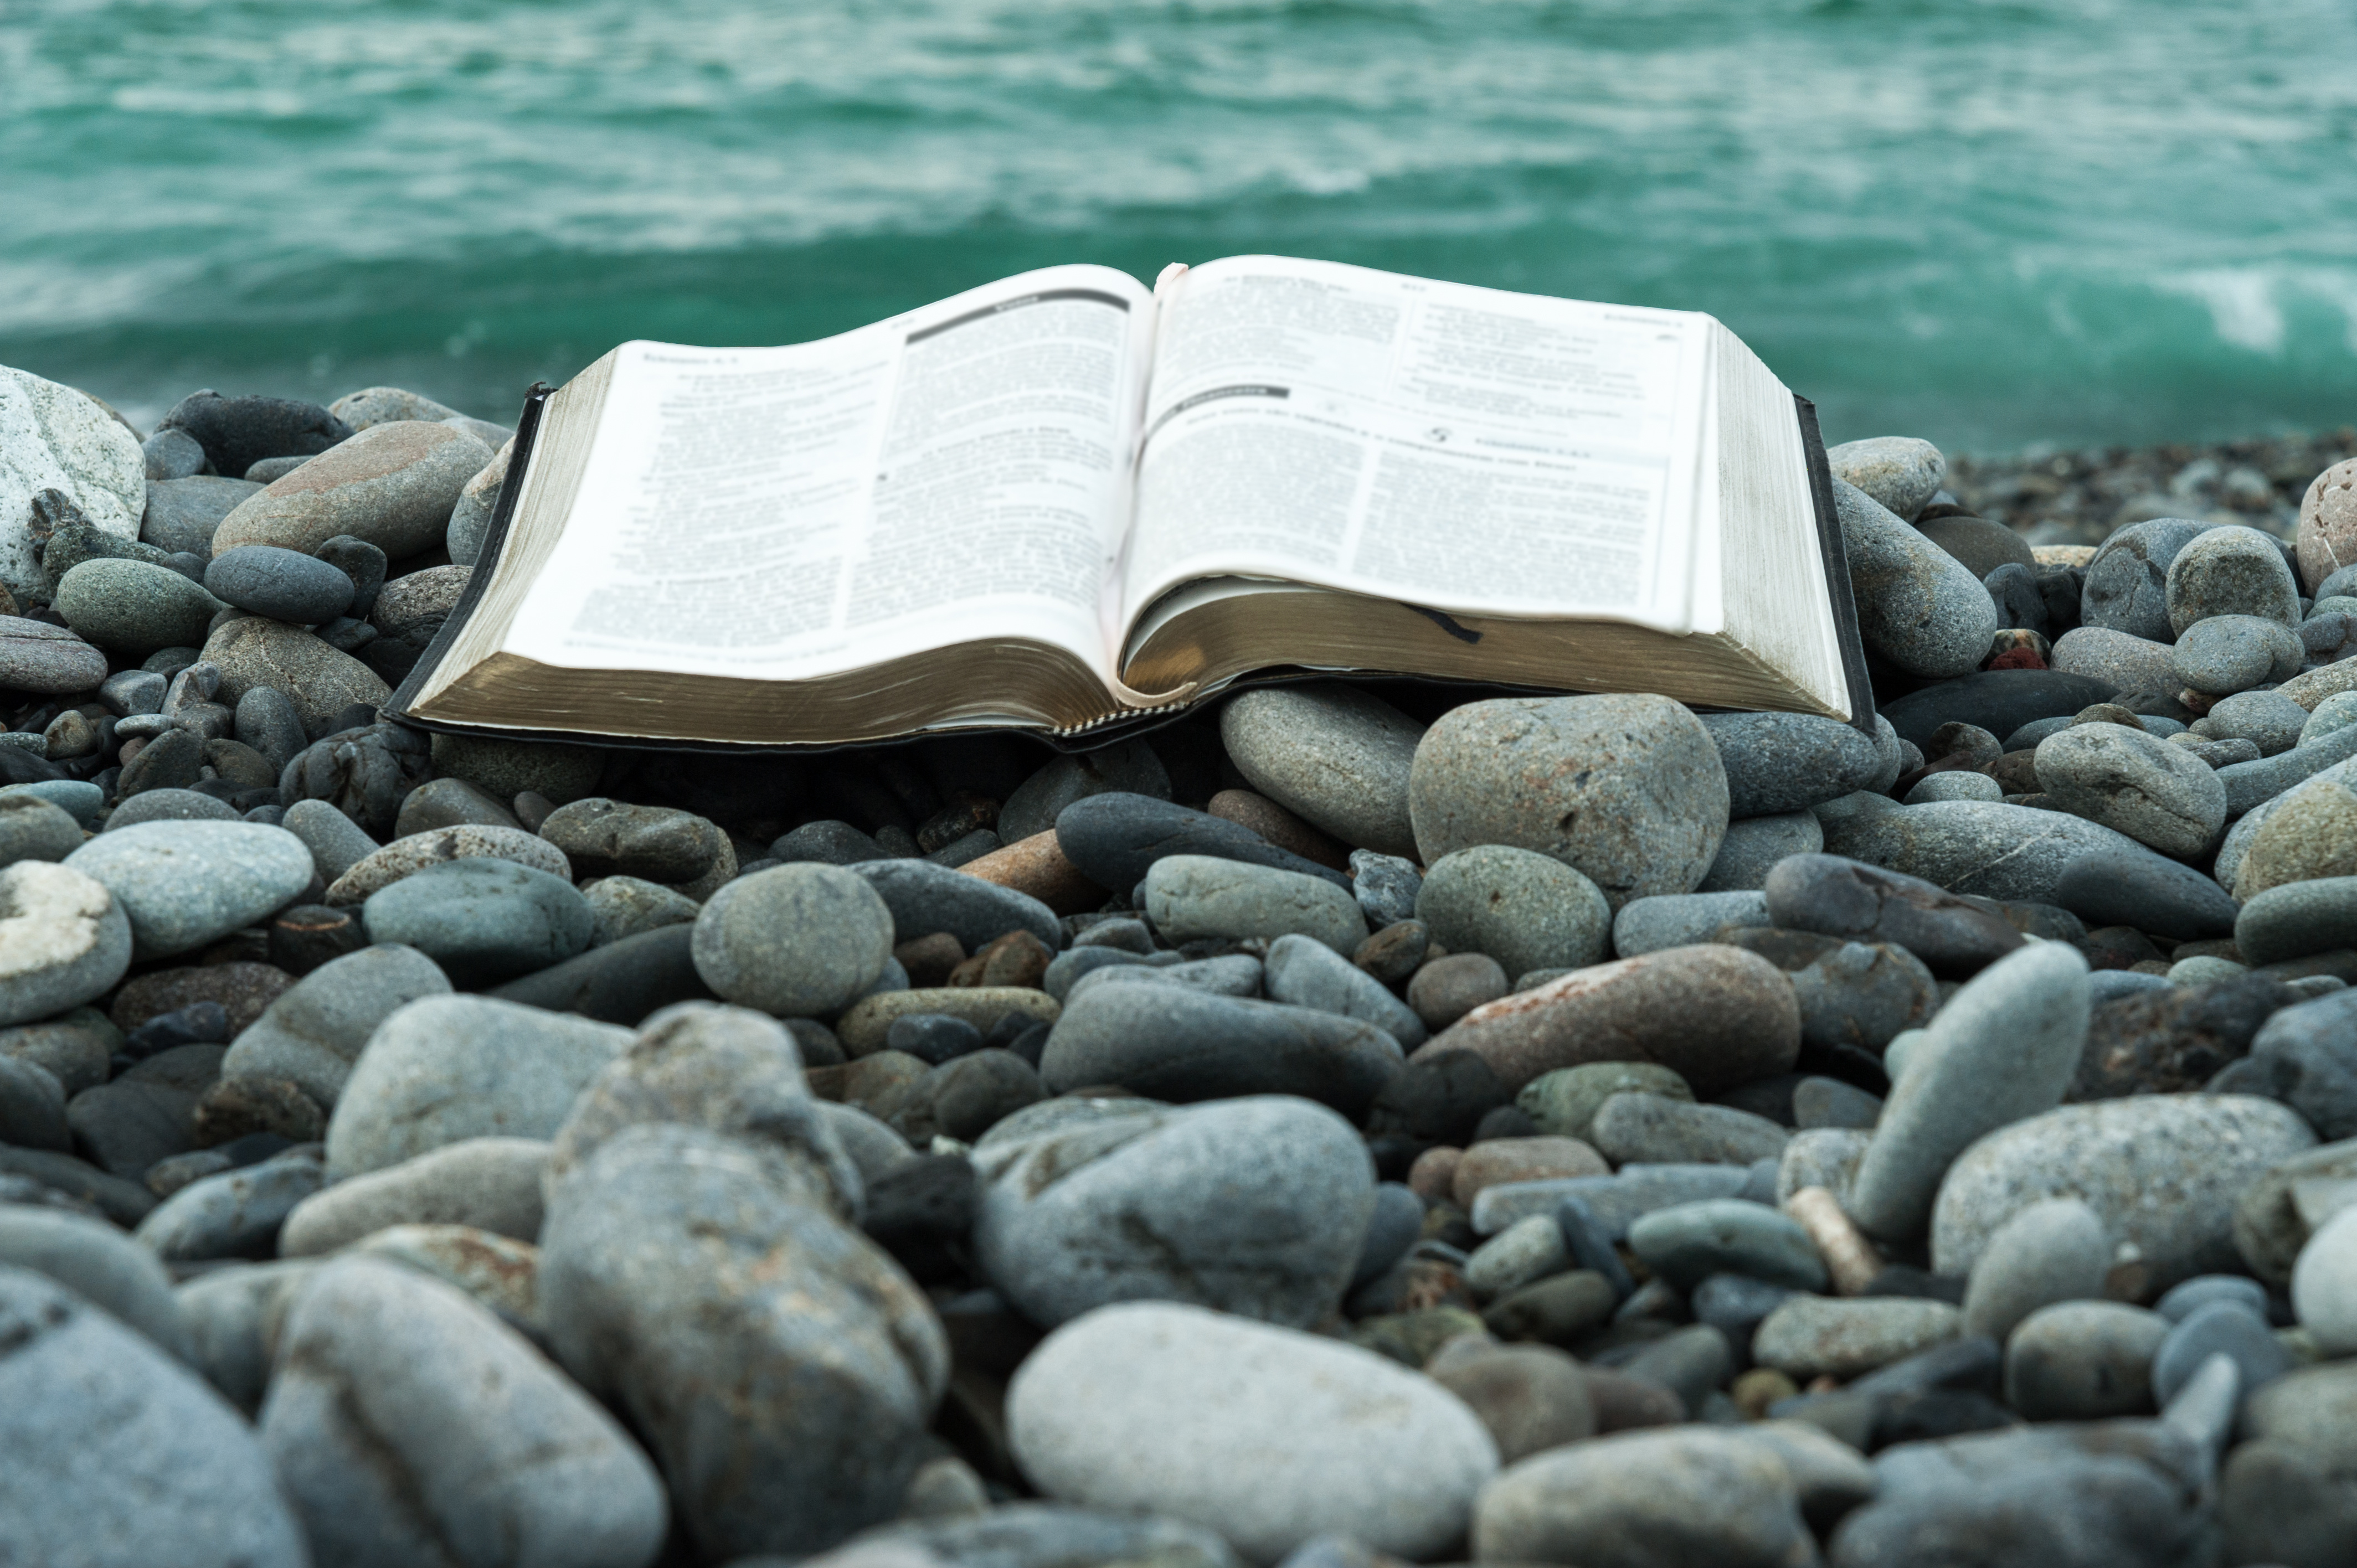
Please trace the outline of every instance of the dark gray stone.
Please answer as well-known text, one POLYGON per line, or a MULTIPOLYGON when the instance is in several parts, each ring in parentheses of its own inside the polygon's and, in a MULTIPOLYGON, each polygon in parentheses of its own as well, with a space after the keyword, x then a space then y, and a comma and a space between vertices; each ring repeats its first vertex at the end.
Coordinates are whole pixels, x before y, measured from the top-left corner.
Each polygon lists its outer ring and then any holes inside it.
POLYGON ((1129 740, 1090 752, 1060 756, 1034 773, 1007 796, 998 816, 998 832, 1008 844, 1053 829, 1061 811, 1077 800, 1105 792, 1122 792, 1168 801, 1172 788, 1161 761, 1144 740, 1129 740))
POLYGON ((1040 940, 1052 952, 1063 944, 1062 922, 1046 905, 1026 894, 920 860, 885 860, 860 863, 846 868, 847 875, 866 882, 878 895, 891 918, 893 944, 943 931, 952 934, 970 953, 1009 931, 1025 930, 1040 940))
POLYGON ((2240 908, 2213 880, 2187 865, 2155 855, 2092 851, 2068 860, 2052 884, 2053 901, 2093 928, 2125 924, 2158 936, 2190 941, 2232 933, 2240 908))
POLYGON ((352 435, 352 428, 317 403, 264 396, 223 396, 208 389, 180 400, 159 420, 156 430, 181 429, 199 442, 214 469, 221 474, 240 475, 264 457, 318 454, 352 435))
POLYGON ((1060 851, 1090 880, 1105 888, 1130 889, 1143 880, 1156 860, 1177 854, 1211 856, 1317 876, 1349 890, 1350 879, 1341 873, 1271 844, 1241 824, 1137 793, 1108 790, 1075 801, 1058 814, 1055 824, 1060 851))
POLYGON ((336 566, 301 552, 267 545, 249 545, 230 549, 214 557, 205 571, 204 585, 214 596, 239 608, 283 621, 310 626, 343 615, 351 603, 355 585, 350 577, 336 566))
POLYGON ((2085 570, 2080 616, 2083 626, 2119 631, 2164 643, 2174 638, 2166 597, 2169 569, 2180 549, 2212 525, 2183 519, 2160 518, 2117 529, 2105 540, 2085 570))
POLYGON ((1834 490, 1863 639, 1870 650, 1912 675, 1937 678, 1965 674, 1986 659, 1998 624, 1995 608, 1977 574, 1859 489, 1835 478, 1834 490))
POLYGON ((587 949, 593 922, 587 903, 570 883, 547 872, 503 860, 472 857, 427 866, 369 895, 362 908, 362 922, 372 943, 407 945, 424 953, 460 983, 499 981, 547 968, 587 949))
POLYGON ((1259 1093, 1297 1094, 1330 1106, 1354 1120, 1364 1115, 1377 1093, 1402 1065, 1397 1040, 1374 1026, 1301 1007, 1211 995, 1168 986, 1100 986, 1066 1008, 1051 1030, 1039 1066, 1049 1090, 1060 1092, 1090 1085, 1118 1084, 1136 1093, 1178 1103, 1259 1093))

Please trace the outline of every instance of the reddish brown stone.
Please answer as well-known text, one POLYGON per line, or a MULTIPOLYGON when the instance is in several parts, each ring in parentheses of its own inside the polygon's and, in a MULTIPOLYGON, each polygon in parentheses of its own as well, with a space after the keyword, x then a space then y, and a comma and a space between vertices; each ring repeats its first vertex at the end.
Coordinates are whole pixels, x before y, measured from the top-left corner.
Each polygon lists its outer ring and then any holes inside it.
POLYGON ((1652 1061, 1676 1071, 1704 1097, 1756 1079, 1791 1070, 1800 1049, 1800 1010, 1790 979, 1765 958, 1732 946, 1707 944, 1665 950, 1581 970, 1531 991, 1512 993, 1476 1009, 1416 1051, 1410 1061, 1451 1050, 1475 1050, 1512 1092, 1546 1071, 1599 1061, 1652 1061))
POLYGON ((1254 792, 1240 789, 1224 789, 1212 796, 1207 806, 1208 814, 1233 822, 1253 831, 1273 845, 1340 871, 1349 870, 1348 848, 1275 801, 1254 792))
POLYGON ((232 1036, 249 1026, 264 1010, 293 983, 293 977, 273 965, 250 961, 232 961, 164 970, 140 976, 123 986, 110 1009, 112 1021, 127 1033, 154 1017, 205 1000, 223 1006, 232 1036))
POLYGON ((1457 1163, 1450 1183, 1450 1195, 1456 1205, 1469 1211, 1478 1194, 1486 1187, 1502 1183, 1592 1176, 1609 1176, 1611 1167, 1597 1151, 1585 1142, 1566 1136, 1544 1135, 1532 1137, 1488 1139, 1469 1146, 1457 1163))
POLYGON ((1084 913, 1103 908, 1110 895, 1087 878, 1063 855, 1052 828, 978 858, 958 868, 963 874, 1024 893, 1039 900, 1059 915, 1084 913))
POLYGON ((948 983, 952 973, 968 958, 957 937, 948 932, 936 932, 899 944, 892 954, 902 966, 913 989, 935 988, 948 983))

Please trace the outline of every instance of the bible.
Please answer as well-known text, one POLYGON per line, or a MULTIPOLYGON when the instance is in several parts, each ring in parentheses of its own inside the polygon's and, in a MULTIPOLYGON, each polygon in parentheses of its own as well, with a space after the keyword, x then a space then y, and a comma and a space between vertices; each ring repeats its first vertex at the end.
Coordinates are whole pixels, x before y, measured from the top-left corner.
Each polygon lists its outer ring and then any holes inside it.
POLYGON ((832 338, 783 348, 707 349, 631 341, 526 405, 484 546, 462 600, 386 708, 429 729, 681 747, 823 748, 988 726, 1029 731, 1060 746, 1094 746, 1240 684, 1320 675, 1420 677, 1544 692, 1662 692, 1695 706, 1803 711, 1871 726, 1871 703, 1815 417, 1734 334, 1707 315, 1525 295, 1318 262, 1249 255, 1167 270, 1155 288, 1093 264, 1036 270, 832 338))

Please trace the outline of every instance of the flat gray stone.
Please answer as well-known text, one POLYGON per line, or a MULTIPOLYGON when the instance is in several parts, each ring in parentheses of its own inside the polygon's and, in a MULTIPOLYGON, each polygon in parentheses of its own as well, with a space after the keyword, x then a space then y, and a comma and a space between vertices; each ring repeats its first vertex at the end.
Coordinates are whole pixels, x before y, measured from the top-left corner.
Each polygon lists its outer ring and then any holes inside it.
POLYGON ((846 869, 876 889, 892 917, 895 944, 944 930, 955 936, 970 953, 1012 930, 1028 930, 1053 951, 1063 946, 1061 919, 1037 898, 923 860, 897 859, 860 863, 846 869))
POLYGON ((312 857, 298 839, 278 827, 239 822, 153 822, 99 836, 68 857, 66 865, 103 885, 129 920, 135 959, 144 961, 189 951, 260 920, 298 897, 313 877, 312 857))
POLYGON ((2022 1321, 2040 1309, 2064 1301, 2101 1299, 2112 1251, 2100 1217, 2088 1205, 2072 1197, 2040 1201, 2019 1210, 1994 1233, 1972 1270, 1963 1307, 1963 1334, 1993 1337, 2002 1344, 2022 1321))
POLYGON ((242 610, 303 626, 323 623, 347 612, 356 592, 353 581, 338 567, 304 552, 260 544, 236 547, 214 555, 205 573, 205 587, 213 596, 242 610))
POLYGON ((1360 1258, 1361 1239, 1376 1206, 1373 1171, 1356 1132, 1332 1111, 1307 1101, 1268 1095, 1187 1109, 1153 1110, 998 1144, 975 1157, 980 1193, 974 1234, 977 1259, 989 1280, 1028 1317, 1049 1328, 1114 1302, 1141 1300, 1180 1301, 1265 1321, 1306 1327, 1337 1308, 1360 1258))
POLYGON ((1008 1391, 1009 1441, 1027 1476, 1050 1498, 1092 1508, 1170 1518, 1216 1530, 1249 1561, 1272 1563, 1318 1534, 1343 1531, 1375 1551, 1419 1561, 1438 1554, 1463 1534, 1476 1498, 1498 1470, 1497 1445, 1469 1408, 1439 1385, 1372 1352, 1326 1338, 1180 1305, 1137 1303, 1103 1308, 1060 1328, 1022 1364, 1008 1391))
MULTIPOLYGON (((61 626, 14 616, 0 616, 0 686, 38 694, 63 695, 93 691, 107 675, 106 654, 61 626)), ((5 559, 5 542, 0 542, 0 562, 5 559)))
POLYGON ((169 553, 187 552, 210 559, 213 536, 221 520, 246 499, 260 492, 264 486, 238 478, 195 475, 163 481, 150 480, 138 538, 169 553))
POLYGON ((231 1044, 221 1066, 226 1079, 278 1079, 292 1081, 325 1109, 335 1106, 357 1058, 378 1026, 401 1007, 422 997, 447 995, 453 988, 442 969, 416 949, 390 944, 369 947, 322 964, 280 995, 231 1044))
POLYGON ((188 1330, 173 1295, 169 1277, 155 1254, 110 1224, 75 1213, 16 1203, 0 1204, 0 1265, 44 1275, 72 1293, 77 1300, 98 1307, 173 1357, 185 1359, 189 1352, 188 1330))
POLYGON ((1432 939, 1452 952, 1474 951, 1489 954, 1511 976, 1536 970, 1582 968, 1603 960, 1615 922, 1604 894, 1582 873, 1550 855, 1504 845, 1480 845, 1446 854, 1427 867, 1417 897, 1415 916, 1427 927, 1432 939))
POLYGON ((352 867, 382 848, 363 829, 334 806, 322 800, 300 800, 288 806, 280 825, 301 839, 310 852, 317 873, 324 884, 331 886, 352 867))
POLYGON ((410 1160, 340 1181, 299 1201, 286 1217, 277 1239, 280 1256, 292 1259, 331 1252, 382 1229, 403 1224, 461 1225, 528 1242, 536 1240, 544 1215, 543 1184, 551 1145, 541 1140, 486 1136, 439 1146, 410 1160))
POLYGON ((2078 723, 2040 742, 2035 753, 2038 780, 2053 807, 2113 828, 2164 854, 2187 858, 2201 854, 2223 825, 2228 808, 2227 789, 2219 774, 2185 750, 2138 730, 2116 724, 2078 723))
POLYGON ((1902 804, 1914 805, 1947 800, 2002 800, 2003 788, 1991 776, 1965 770, 1954 770, 1929 775, 1911 787, 1902 800, 1902 804))
POLYGON ((1425 728, 1370 693, 1340 682, 1318 682, 1249 691, 1230 700, 1221 711, 1221 736, 1230 757, 1255 789, 1348 845, 1413 859, 1417 850, 1408 806, 1410 772, 1425 728))
POLYGON ((200 1262, 230 1258, 268 1259, 275 1255, 280 1227, 296 1204, 320 1191, 325 1176, 321 1154, 316 1146, 302 1146, 268 1160, 200 1179, 180 1188, 142 1220, 134 1237, 167 1262, 200 1262))
POLYGON ((2021 1209, 2050 1197, 2077 1197, 2095 1211, 2116 1245, 2133 1245, 2149 1290, 2158 1291, 2192 1274, 2233 1271, 2237 1262, 2232 1226, 2236 1199, 2270 1166, 2315 1144, 2315 1134, 2296 1112, 2271 1101, 2234 1095, 2190 1094, 2138 1097, 2065 1106, 1999 1130, 1969 1148, 1950 1169, 1933 1208, 1932 1230, 1932 1269, 1942 1274, 1968 1274, 1996 1231, 2021 1209))
POLYGON ((312 1561, 303 1532, 284 1499, 271 1462, 239 1413, 187 1368, 74 1294, 30 1272, 0 1267, 0 1341, 10 1348, 0 1362, 0 1446, 10 1457, 0 1470, 0 1518, 7 1521, 9 1547, 25 1563, 129 1567, 168 1563, 178 1568, 303 1568, 312 1561))
POLYGON ((641 1568, 660 1552, 669 1518, 660 1476, 611 1416, 554 1368, 528 1341, 460 1291, 398 1263, 361 1255, 327 1263, 301 1285, 284 1323, 282 1362, 261 1413, 260 1434, 316 1552, 324 1560, 370 1568, 430 1561, 459 1544, 474 1561, 568 1563, 587 1568, 641 1568))
POLYGON ((1857 789, 1874 788, 1883 764, 1877 743, 1846 722, 1818 715, 1783 713, 1738 713, 1698 715, 1717 747, 1727 776, 1730 814, 1737 820, 1794 812, 1857 789))
POLYGON ((1734 1273, 1797 1291, 1822 1292, 1828 1286, 1825 1267, 1805 1229, 1791 1218, 1764 1205, 1729 1197, 1672 1205, 1641 1215, 1629 1225, 1628 1246, 1660 1277, 1688 1292, 1714 1273, 1734 1273))
POLYGON ((1591 1122, 1587 1140, 1616 1165, 1711 1163, 1748 1164, 1781 1156, 1790 1131, 1762 1117, 1727 1106, 1704 1104, 1639 1091, 1622 1091, 1605 1100, 1591 1122))
POLYGON ((1921 438, 1892 435, 1867 438, 1838 444, 1826 451, 1833 476, 1858 489, 1900 518, 1911 521, 1938 491, 1946 470, 1944 456, 1936 446, 1921 438))
POLYGON ((468 858, 426 866, 370 895, 361 909, 363 927, 372 943, 411 945, 435 961, 457 982, 472 984, 504 980, 544 970, 588 949, 593 924, 587 902, 565 878, 502 859, 468 858))
POLYGON ((1866 646, 1910 674, 1936 678, 1966 674, 1986 659, 1998 627, 1995 604, 1972 571, 1863 491, 1836 478, 1832 485, 1866 646))
POLYGON ((304 724, 315 731, 322 729, 354 704, 380 705, 391 695, 391 688, 371 668, 307 630, 265 618, 248 616, 220 622, 203 643, 202 658, 221 670, 220 702, 234 705, 255 687, 276 689, 293 703, 304 724))
POLYGON ((2173 693, 2179 685, 2173 668, 2173 650, 2169 643, 2097 626, 2083 626, 2067 632, 2054 641, 2050 660, 2050 670, 2102 681, 2124 693, 2173 693))
POLYGON ((1214 995, 1174 986, 1103 986, 1072 1002, 1054 1023, 1039 1065, 1042 1079, 1053 1093, 1096 1085, 1119 1085, 1141 1095, 1178 1103, 1255 1094, 1297 1094, 1330 1106, 1356 1121, 1403 1064, 1401 1047, 1393 1035, 1371 1024, 1308 1008, 1214 995))
POLYGON ((1236 939, 1298 934, 1313 938, 1347 958, 1370 933, 1355 897, 1329 882, 1291 872, 1206 855, 1166 855, 1154 863, 1145 880, 1146 909, 1156 929, 1173 943, 1208 937, 1236 939))
POLYGON ((1858 1172, 1846 1208, 1867 1235, 1900 1241, 1921 1233, 1944 1174, 1961 1153, 1988 1133, 2059 1105, 2079 1065, 2091 1012, 2084 956, 2062 942, 2040 942, 2001 959, 1966 984, 1932 1019, 1921 1045, 1897 1078, 1858 1172))
POLYGON ((2129 856, 2157 856, 2153 851, 2117 831, 2067 813, 2002 803, 1944 801, 1918 806, 1894 806, 1825 823, 1826 852, 1919 877, 1948 891, 2010 901, 2052 903, 2061 872, 2079 855, 2096 850, 2129 856))
POLYGON ((327 1133, 328 1167, 332 1180, 383 1169, 447 1144, 485 1136, 554 1137, 581 1090, 632 1039, 628 1030, 479 996, 426 996, 402 1007, 376 1027, 338 1100, 327 1133))
POLYGON ((1271 944, 1265 964, 1264 985, 1269 999, 1292 1005, 1311 1008, 1371 1024, 1393 1036, 1405 1050, 1422 1044, 1428 1031, 1416 1013, 1372 976, 1310 937, 1286 934, 1271 944))
POLYGON ((1723 926, 1763 927, 1771 924, 1764 894, 1751 889, 1726 892, 1662 895, 1633 900, 1623 906, 1612 922, 1612 948, 1618 957, 1628 958, 1710 940, 1723 926))

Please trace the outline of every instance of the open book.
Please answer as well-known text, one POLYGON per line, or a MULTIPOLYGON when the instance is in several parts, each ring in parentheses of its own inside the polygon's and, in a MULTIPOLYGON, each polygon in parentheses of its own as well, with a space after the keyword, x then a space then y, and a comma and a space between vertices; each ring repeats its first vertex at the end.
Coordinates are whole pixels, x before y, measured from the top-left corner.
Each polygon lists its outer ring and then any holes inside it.
POLYGON ((531 403, 468 594, 388 706, 425 726, 673 745, 839 746, 972 726, 1012 726, 1092 745, 1119 719, 1175 710, 1239 682, 1333 671, 1437 677, 1548 690, 1661 692, 1698 705, 1803 711, 1871 722, 1814 414, 1709 316, 1523 295, 1304 260, 1242 256, 1168 272, 1153 292, 1116 270, 1080 264, 1034 271, 831 339, 777 349, 715 349, 631 341, 531 403))

